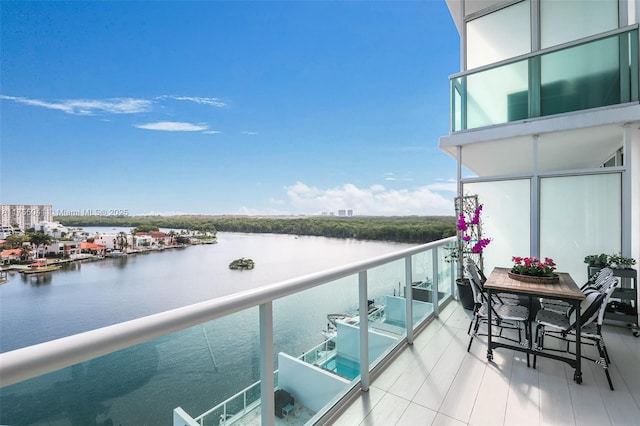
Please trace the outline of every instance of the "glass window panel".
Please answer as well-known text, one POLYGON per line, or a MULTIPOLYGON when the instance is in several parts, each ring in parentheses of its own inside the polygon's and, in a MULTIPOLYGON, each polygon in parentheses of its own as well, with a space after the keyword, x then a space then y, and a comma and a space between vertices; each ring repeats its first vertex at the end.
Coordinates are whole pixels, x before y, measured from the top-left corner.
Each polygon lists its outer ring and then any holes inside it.
POLYGON ((546 178, 540 180, 540 255, 555 259, 559 271, 569 272, 579 286, 587 280, 587 270, 583 260, 586 255, 605 253, 612 254, 621 250, 621 176, 618 172, 609 174, 546 178))
POLYGON ((620 103, 619 41, 618 35, 601 40, 547 54, 541 57, 541 115, 548 115, 591 108, 620 103))
POLYGON ((491 242, 483 252, 484 264, 484 271, 488 275, 494 267, 499 266, 505 267, 510 265, 512 256, 519 255, 528 255, 530 251, 530 179, 513 180, 473 183, 464 183, 464 194, 477 194, 479 203, 484 205, 481 216, 484 238, 490 238, 491 242))
POLYGON ((461 84, 462 78, 452 80, 453 89, 453 94, 452 105, 453 109, 452 126, 452 130, 455 131, 463 130, 462 123, 462 105, 461 88, 461 84))
POLYGON ((518 62, 467 76, 467 129, 507 122, 526 118, 528 113, 528 62, 524 60, 518 62))
POLYGON ((467 23, 467 69, 471 69, 510 58, 530 52, 531 41, 530 30, 530 8, 529 1, 527 0, 473 20, 467 23))
POLYGON ((553 0, 542 0, 540 3, 541 47, 546 48, 614 29, 618 27, 618 0, 601 0, 579 1, 553 0))
MULTIPOLYGON (((423 320, 434 311, 434 302, 436 298, 434 296, 435 289, 434 285, 435 283, 433 269, 433 253, 431 249, 411 256, 412 276, 413 310, 414 310, 413 321, 413 325, 417 324, 423 320)), ((438 300, 442 300, 447 294, 440 289, 438 291, 438 300)))
POLYGON ((452 288, 455 272, 455 266, 453 263, 446 261, 449 251, 443 247, 439 247, 437 256, 438 260, 438 273, 437 277, 439 294, 439 303, 442 304, 452 293, 452 288))

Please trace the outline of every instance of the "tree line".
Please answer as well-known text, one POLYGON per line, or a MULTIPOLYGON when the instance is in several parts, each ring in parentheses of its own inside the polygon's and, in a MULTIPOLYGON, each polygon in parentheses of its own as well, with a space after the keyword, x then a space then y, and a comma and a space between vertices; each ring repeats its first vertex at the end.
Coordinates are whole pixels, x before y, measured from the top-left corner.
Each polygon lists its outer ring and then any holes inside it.
POLYGON ((337 238, 351 238, 365 240, 390 241, 408 243, 425 243, 456 235, 455 217, 449 216, 356 217, 316 216, 292 217, 217 216, 193 215, 182 215, 180 216, 128 216, 124 217, 110 216, 61 216, 53 218, 66 226, 108 226, 131 227, 148 226, 214 233, 218 231, 227 232, 266 233, 318 236, 337 238))

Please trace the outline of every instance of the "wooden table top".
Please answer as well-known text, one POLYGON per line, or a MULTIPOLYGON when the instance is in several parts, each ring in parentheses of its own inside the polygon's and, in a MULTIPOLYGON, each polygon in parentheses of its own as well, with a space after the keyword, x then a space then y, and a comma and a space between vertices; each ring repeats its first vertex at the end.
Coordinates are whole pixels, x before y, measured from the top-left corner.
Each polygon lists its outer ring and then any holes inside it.
POLYGON ((494 290, 535 295, 541 297, 549 297, 579 300, 584 300, 585 296, 568 273, 557 273, 560 282, 552 284, 544 284, 523 282, 510 278, 508 274, 511 268, 504 268, 496 267, 491 273, 483 287, 494 290))

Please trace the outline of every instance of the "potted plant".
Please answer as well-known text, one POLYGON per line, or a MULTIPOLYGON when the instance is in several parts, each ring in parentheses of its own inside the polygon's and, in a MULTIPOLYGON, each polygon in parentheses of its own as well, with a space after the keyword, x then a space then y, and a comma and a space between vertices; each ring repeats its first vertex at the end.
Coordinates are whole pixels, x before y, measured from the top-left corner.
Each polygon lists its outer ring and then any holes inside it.
POLYGON ((466 309, 473 309, 475 303, 469 282, 464 273, 464 261, 466 257, 471 257, 481 269, 483 268, 482 255, 484 248, 492 241, 488 238, 482 238, 481 213, 484 205, 478 203, 478 199, 477 195, 467 195, 455 199, 456 214, 457 220, 457 240, 454 246, 449 248, 449 253, 445 259, 448 262, 457 262, 458 266, 458 277, 456 281, 458 292, 462 306, 466 309))
POLYGON ((552 258, 547 258, 543 260, 534 257, 523 257, 513 256, 512 260, 514 264, 509 274, 509 276, 517 280, 527 282, 552 283, 558 282, 558 276, 554 272, 556 265, 552 258))
POLYGON ((598 255, 591 255, 585 256, 584 261, 584 263, 588 264, 591 266, 599 267, 603 268, 609 266, 609 256, 603 253, 602 253, 598 255))
POLYGON ((635 259, 631 258, 622 257, 621 253, 617 253, 609 256, 608 261, 609 266, 615 269, 632 269, 632 266, 636 264, 635 259))

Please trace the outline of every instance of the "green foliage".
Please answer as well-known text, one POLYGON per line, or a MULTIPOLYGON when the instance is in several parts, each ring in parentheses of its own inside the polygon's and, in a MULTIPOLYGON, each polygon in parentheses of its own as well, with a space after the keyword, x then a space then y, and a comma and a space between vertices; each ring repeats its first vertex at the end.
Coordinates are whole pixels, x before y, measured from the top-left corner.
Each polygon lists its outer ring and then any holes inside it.
POLYGON ((255 262, 251 259, 245 258, 241 258, 233 261, 229 264, 229 268, 234 270, 239 269, 253 269, 255 266, 255 262))
POLYGON ((29 237, 24 235, 20 235, 12 234, 13 235, 8 235, 5 240, 6 241, 3 247, 8 249, 17 248, 22 246, 24 242, 29 242, 29 237))
POLYGON ((123 217, 103 216, 53 217, 66 226, 106 226, 136 227, 139 229, 142 225, 175 229, 187 229, 191 231, 208 232, 214 235, 218 231, 228 232, 267 233, 316 236, 413 243, 425 243, 456 235, 455 217, 447 216, 363 217, 308 216, 292 217, 220 216, 187 215, 183 216, 135 216, 123 217))
POLYGON ((142 224, 137 226, 132 230, 132 234, 134 234, 134 235, 139 232, 145 232, 147 233, 152 232, 159 231, 159 227, 155 225, 149 224, 142 224))
POLYGON ((52 243, 53 241, 52 237, 42 232, 33 232, 35 233, 28 234, 29 240, 31 243, 37 247, 42 246, 44 246, 52 243))

